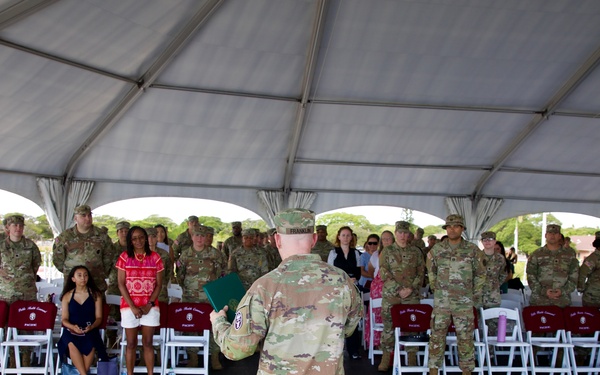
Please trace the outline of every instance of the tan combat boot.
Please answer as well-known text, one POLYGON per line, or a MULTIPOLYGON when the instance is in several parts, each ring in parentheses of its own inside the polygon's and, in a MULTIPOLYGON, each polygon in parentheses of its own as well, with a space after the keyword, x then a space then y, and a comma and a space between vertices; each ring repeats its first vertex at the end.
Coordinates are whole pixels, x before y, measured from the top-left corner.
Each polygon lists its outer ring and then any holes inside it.
POLYGON ((193 368, 195 367, 199 367, 198 364, 198 356, 197 352, 193 351, 187 351, 188 359, 187 367, 193 368))
POLYGON ((409 352, 408 355, 408 366, 411 367, 417 366, 417 353, 413 352, 409 352))
POLYGON ((429 370, 429 374, 432 375, 438 375, 438 368, 430 368, 429 370))
POLYGON ((390 360, 390 352, 386 351, 383 351, 383 352, 380 364, 379 363, 378 370, 380 372, 385 372, 389 370, 390 364, 389 366, 390 360))
POLYGON ((219 357, 219 353, 221 352, 214 350, 211 354, 211 366, 213 370, 222 370, 223 368, 220 362, 219 357))

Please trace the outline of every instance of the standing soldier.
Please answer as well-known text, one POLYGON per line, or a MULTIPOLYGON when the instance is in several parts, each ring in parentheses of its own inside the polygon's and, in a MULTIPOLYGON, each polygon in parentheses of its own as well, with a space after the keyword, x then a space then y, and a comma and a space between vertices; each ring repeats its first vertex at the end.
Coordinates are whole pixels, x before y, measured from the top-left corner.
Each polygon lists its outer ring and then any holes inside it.
MULTIPOLYGON (((41 254, 36 244, 31 240, 24 237, 23 232, 25 223, 22 215, 12 215, 5 218, 5 228, 8 229, 8 233, 4 239, 0 242, 0 300, 4 300, 9 304, 18 300, 37 301, 36 275, 41 263, 41 254)), ((23 366, 30 367, 31 351, 27 349, 23 351, 23 366)), ((10 351, 10 363, 9 367, 15 367, 14 351, 10 351)))
POLYGON ((274 236, 276 229, 272 228, 267 231, 268 240, 264 248, 267 253, 268 260, 269 264, 269 270, 272 270, 278 267, 281 262, 281 258, 278 250, 275 243, 274 236))
POLYGON ((430 285, 434 292, 434 305, 431 321, 431 335, 429 343, 429 362, 430 374, 437 375, 439 370, 443 363, 448 328, 453 320, 456 330, 459 359, 459 366, 464 375, 470 375, 475 366, 473 337, 474 323, 473 307, 482 307, 482 292, 485 281, 485 269, 481 252, 475 245, 465 240, 461 236, 465 229, 463 217, 454 214, 447 216, 445 225, 441 227, 447 231, 448 239, 435 244, 427 256, 427 265, 430 285))
POLYGON ((254 246, 256 233, 254 229, 245 229, 242 233, 242 246, 232 251, 229 258, 228 267, 228 272, 237 272, 245 289, 248 290, 253 283, 260 277, 269 272, 268 260, 265 251, 254 246))
MULTIPOLYGON (((183 292, 182 298, 183 302, 209 302, 203 288, 206 283, 217 279, 226 274, 227 268, 227 260, 224 254, 210 245, 212 241, 212 236, 208 233, 215 230, 212 228, 202 226, 198 226, 193 229, 192 241, 194 242, 192 246, 184 249, 180 257, 180 267, 177 275, 179 283, 182 286, 183 292)), ((219 361, 219 348, 211 337, 210 347, 211 357, 211 365, 214 370, 221 370, 222 366, 219 361)), ((199 348, 188 348, 188 367, 198 367, 198 352, 199 348)))
MULTIPOLYGON (((420 290, 424 275, 425 266, 421 250, 415 246, 409 244, 410 224, 405 221, 397 221, 395 228, 396 242, 382 250, 379 257, 380 271, 380 277, 383 282, 381 315, 384 325, 384 329, 381 336, 381 342, 383 353, 381 362, 378 367, 380 372, 388 371, 390 362, 390 354, 394 349, 394 337, 392 324, 391 307, 396 304, 420 304, 420 290)), ((417 347, 407 348, 408 356, 408 366, 417 366, 417 347)))
POLYGON ((560 225, 550 224, 546 228, 546 245, 536 250, 531 254, 527 263, 526 270, 528 283, 531 290, 530 305, 534 306, 553 305, 561 307, 567 306, 571 304, 571 300, 570 296, 577 286, 579 265, 571 248, 565 248, 561 246, 562 237, 561 233, 561 229, 560 225))
POLYGON ((600 231, 595 233, 595 239, 592 244, 596 250, 587 257, 585 259, 580 267, 577 288, 579 292, 583 293, 582 302, 584 306, 600 307, 600 231))
POLYGON ((243 245, 242 244, 242 225, 240 221, 236 221, 231 223, 232 229, 232 236, 226 239, 222 247, 222 251, 227 259, 231 255, 232 251, 243 245))
MULTIPOLYGON (((116 232, 118 239, 113 244, 114 249, 112 263, 114 266, 120 255, 123 251, 127 251, 126 244, 126 237, 130 227, 130 223, 126 221, 121 221, 116 224, 116 232)), ((118 285, 117 275, 118 273, 116 267, 113 266, 109 273, 108 280, 108 285, 107 294, 121 295, 118 285)))
POLYGON ((335 248, 334 244, 327 240, 327 236, 328 234, 326 225, 317 225, 316 228, 317 240, 311 251, 313 254, 317 254, 321 257, 322 261, 327 262, 330 252, 335 248))
POLYGON ((107 234, 93 224, 91 208, 87 205, 82 205, 74 208, 74 218, 76 225, 62 232, 55 240, 53 248, 53 263, 58 270, 66 277, 74 266, 85 264, 99 289, 104 293, 107 288, 106 279, 111 269, 115 266, 113 253, 114 249, 110 239, 107 234))
POLYGON ((411 244, 417 247, 422 251, 426 247, 423 238, 424 233, 424 229, 419 227, 416 231, 415 233, 415 237, 412 242, 411 244))
POLYGON ((501 254, 495 252, 496 237, 496 233, 492 231, 486 231, 481 234, 481 239, 483 246, 483 260, 486 271, 486 281, 483 288, 482 295, 482 303, 484 308, 500 307, 501 302, 500 285, 504 283, 507 277, 506 264, 506 258, 501 254))
POLYGON ((277 214, 274 219, 277 228, 276 241, 283 261, 277 269, 260 278, 240 301, 233 325, 227 322, 225 311, 212 312, 210 316, 215 339, 227 358, 239 360, 254 354, 260 342, 264 341, 257 374, 344 374, 343 357, 344 337, 352 334, 362 315, 362 301, 357 289, 344 271, 321 261, 320 257, 309 252, 315 241, 314 226, 314 212, 302 209, 288 209, 277 214))
POLYGON ((199 220, 197 216, 192 215, 187 218, 188 229, 182 233, 178 235, 176 239, 173 244, 174 257, 175 261, 177 261, 183 249, 192 245, 191 235, 193 228, 199 225, 199 220))

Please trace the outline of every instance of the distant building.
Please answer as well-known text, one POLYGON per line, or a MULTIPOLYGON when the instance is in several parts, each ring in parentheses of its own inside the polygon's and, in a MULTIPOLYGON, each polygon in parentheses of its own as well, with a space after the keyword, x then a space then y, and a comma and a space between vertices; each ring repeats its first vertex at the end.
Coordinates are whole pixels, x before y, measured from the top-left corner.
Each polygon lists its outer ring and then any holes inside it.
POLYGON ((592 243, 595 239, 595 235, 581 235, 579 236, 571 236, 571 244, 577 251, 578 255, 578 259, 582 260, 586 258, 590 253, 594 251, 594 246, 593 248, 592 243))

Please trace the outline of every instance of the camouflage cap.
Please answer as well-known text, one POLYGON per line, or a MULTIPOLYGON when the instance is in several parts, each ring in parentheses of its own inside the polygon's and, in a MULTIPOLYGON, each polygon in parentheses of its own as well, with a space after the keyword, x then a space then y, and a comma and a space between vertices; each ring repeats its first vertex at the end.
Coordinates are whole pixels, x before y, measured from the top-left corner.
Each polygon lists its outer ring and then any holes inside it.
POLYGON ((323 231, 327 231, 327 226, 325 225, 317 225, 316 227, 316 231, 323 230, 323 231))
POLYGON ((11 224, 19 225, 25 225, 24 218, 22 215, 12 215, 5 217, 5 224, 3 225, 7 226, 11 224))
POLYGON ((276 229, 279 234, 310 234, 314 233, 315 213, 310 210, 298 208, 291 208, 279 212, 274 218, 276 229))
POLYGON ((600 239, 600 231, 596 231, 598 232, 595 232, 595 237, 596 239, 600 239))
POLYGON ((561 226, 554 224, 548 224, 546 227, 546 233, 561 233, 561 226))
POLYGON ((215 231, 215 229, 213 227, 205 226, 205 230, 206 234, 210 234, 214 235, 215 231))
POLYGON ((273 236, 276 232, 276 228, 271 228, 267 230, 267 235, 269 236, 273 236))
POLYGON ((121 221, 116 224, 116 229, 117 231, 121 229, 128 229, 132 226, 131 225, 129 222, 125 221, 121 221))
POLYGON ((148 236, 157 236, 158 232, 156 228, 152 227, 148 227, 150 228, 145 228, 146 231, 148 236))
POLYGON ((437 237, 434 235, 430 235, 426 238, 429 240, 437 240, 437 237))
POLYGON ((242 223, 238 221, 235 221, 231 223, 232 228, 235 227, 240 227, 240 228, 242 227, 242 223))
POLYGON ((260 233, 260 230, 257 228, 251 228, 251 230, 253 230, 256 236, 257 234, 257 237, 260 233))
POLYGON ((488 231, 481 233, 481 240, 482 240, 486 239, 491 238, 495 240, 496 238, 496 233, 492 231, 488 231))
POLYGON ((199 235, 203 236, 207 234, 207 229, 205 226, 199 225, 195 225, 191 230, 191 234, 194 235, 199 235))
POLYGON ((442 227, 442 229, 446 229, 447 226, 452 225, 459 225, 463 227, 463 229, 467 229, 466 228, 464 224, 464 220, 462 216, 456 214, 452 214, 448 216, 447 215, 446 222, 442 227))
POLYGON ((251 228, 247 228, 242 231, 242 236, 256 236, 256 232, 255 230, 251 228))
POLYGON ((395 224, 395 231, 398 232, 402 232, 411 233, 410 228, 410 223, 405 221, 396 221, 395 224))
POLYGON ((81 205, 74 208, 74 214, 84 215, 91 214, 91 209, 89 205, 81 205))
POLYGON ((199 220, 197 216, 193 215, 192 215, 188 217, 187 220, 188 224, 190 222, 198 222, 198 220, 199 220))
POLYGON ((424 229, 419 227, 420 228, 417 228, 416 232, 419 233, 424 234, 424 229))

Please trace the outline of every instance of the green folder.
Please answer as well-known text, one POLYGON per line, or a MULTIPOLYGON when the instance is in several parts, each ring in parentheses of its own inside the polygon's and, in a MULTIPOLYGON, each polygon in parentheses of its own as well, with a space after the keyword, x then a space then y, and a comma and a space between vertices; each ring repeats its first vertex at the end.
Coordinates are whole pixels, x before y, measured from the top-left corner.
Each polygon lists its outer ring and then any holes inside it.
POLYGON ((203 288, 211 304, 216 311, 222 310, 224 306, 228 305, 227 318, 230 323, 233 322, 238 305, 243 296, 245 295, 246 291, 237 273, 230 273, 230 274, 210 282, 204 285, 203 288))

